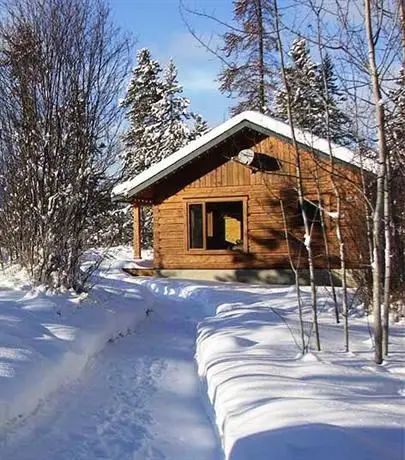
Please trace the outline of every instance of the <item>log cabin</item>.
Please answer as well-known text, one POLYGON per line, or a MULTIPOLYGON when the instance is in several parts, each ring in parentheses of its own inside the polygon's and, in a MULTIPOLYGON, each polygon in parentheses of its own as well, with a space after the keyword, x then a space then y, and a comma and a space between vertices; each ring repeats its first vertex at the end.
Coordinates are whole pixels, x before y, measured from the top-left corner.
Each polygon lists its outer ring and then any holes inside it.
POLYGON ((305 237, 301 207, 298 200, 296 167, 298 156, 293 144, 289 125, 265 115, 249 111, 237 115, 133 178, 116 186, 113 192, 113 200, 132 203, 134 216, 133 237, 134 258, 140 258, 141 244, 141 206, 153 207, 153 227, 154 273, 164 276, 207 279, 288 283, 292 281, 292 268, 300 268, 303 277, 307 277, 308 258, 305 244, 311 243, 314 254, 314 263, 321 282, 325 282, 325 268, 340 268, 339 246, 336 231, 336 219, 340 219, 348 268, 361 268, 366 262, 367 249, 364 245, 365 223, 361 190, 362 174, 353 152, 345 147, 335 145, 301 130, 294 130, 299 147, 305 210, 311 226, 311 238, 305 237))

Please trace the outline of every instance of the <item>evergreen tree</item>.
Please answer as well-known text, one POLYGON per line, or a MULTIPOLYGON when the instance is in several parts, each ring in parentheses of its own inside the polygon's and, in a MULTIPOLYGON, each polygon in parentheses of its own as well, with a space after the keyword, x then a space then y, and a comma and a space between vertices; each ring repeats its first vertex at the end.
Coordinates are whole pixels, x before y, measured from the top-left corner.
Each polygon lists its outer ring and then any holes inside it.
POLYGON ((124 136, 125 151, 123 158, 123 177, 128 178, 138 174, 153 164, 173 153, 190 141, 203 134, 208 127, 200 115, 194 114, 188 110, 190 102, 183 94, 183 88, 178 82, 176 65, 171 60, 163 72, 159 63, 151 57, 149 50, 143 49, 137 53, 137 65, 134 69, 126 96, 121 105, 126 108, 129 127, 124 136))
POLYGON ((237 26, 223 35, 224 44, 221 50, 225 57, 231 59, 230 63, 219 75, 220 91, 239 101, 232 109, 232 114, 236 114, 246 110, 254 110, 265 113, 271 107, 273 99, 272 95, 278 71, 275 56, 272 54, 277 52, 273 22, 273 11, 270 0, 234 0, 234 19, 237 26))
POLYGON ((137 51, 137 64, 132 73, 132 77, 125 98, 120 105, 127 109, 126 117, 129 123, 129 127, 124 136, 124 141, 125 147, 124 154, 122 159, 123 163, 122 172, 125 179, 138 174, 154 163, 154 156, 156 155, 155 144, 151 131, 151 127, 155 126, 158 122, 152 109, 153 105, 162 98, 163 88, 160 75, 162 71, 160 64, 152 58, 149 50, 145 48, 137 51))
POLYGON ((118 205, 111 200, 113 186, 117 185, 117 180, 112 178, 106 178, 95 188, 95 192, 97 199, 89 212, 89 224, 85 231, 85 237, 84 239, 86 248, 93 248, 102 247, 106 248, 123 244, 127 244, 131 239, 133 228, 131 204, 118 205))
MULTIPOLYGON (((159 63, 151 57, 149 50, 143 49, 137 53, 137 65, 134 69, 127 94, 121 105, 127 109, 128 129, 124 136, 125 151, 123 157, 123 166, 122 177, 127 178, 135 176, 149 167, 165 158, 205 132, 206 125, 201 116, 189 111, 190 102, 183 94, 183 88, 178 82, 176 65, 171 60, 163 72, 159 63)), ((144 207, 142 216, 143 226, 143 246, 149 246, 152 239, 152 214, 150 209, 144 207)))
POLYGON ((193 128, 190 133, 190 140, 192 140, 196 139, 207 132, 209 130, 207 122, 205 121, 201 115, 192 113, 192 117, 194 121, 194 125, 193 128))
MULTIPOLYGON (((300 127, 309 131, 313 132, 318 123, 320 108, 319 98, 317 94, 318 87, 318 71, 317 66, 311 59, 306 43, 305 39, 296 39, 293 43, 289 53, 293 64, 285 69, 286 74, 291 96, 294 122, 300 127)), ((283 120, 287 120, 287 97, 286 90, 284 89, 277 93, 276 100, 275 115, 283 120)))
POLYGON ((187 98, 183 96, 183 88, 179 84, 177 76, 177 69, 173 61, 170 61, 164 72, 161 84, 162 86, 162 93, 160 98, 152 107, 152 116, 156 121, 150 128, 149 133, 153 138, 154 142, 159 146, 156 159, 158 161, 173 153, 190 141, 191 130, 187 123, 191 119, 191 115, 188 111, 188 107, 190 102, 187 98))
MULTIPOLYGON (((305 39, 300 38, 294 41, 289 53, 292 63, 286 70, 287 80, 289 85, 292 98, 293 119, 297 127, 323 138, 327 138, 326 106, 328 110, 329 120, 329 134, 333 142, 341 144, 348 144, 352 139, 349 128, 350 120, 340 108, 340 104, 345 100, 337 85, 332 60, 328 54, 321 65, 313 62, 305 39)), ((280 90, 276 97, 275 115, 283 120, 287 120, 287 99, 285 90, 280 90)))
POLYGON ((329 134, 333 142, 344 145, 352 143, 355 138, 351 128, 350 118, 344 112, 340 107, 346 100, 343 94, 340 90, 337 84, 337 78, 334 72, 334 67, 332 59, 330 55, 326 54, 323 62, 319 68, 317 74, 317 85, 320 90, 317 95, 321 100, 319 113, 320 115, 315 127, 315 132, 319 137, 326 138, 327 134, 326 113, 325 106, 327 107, 329 118, 329 134), (325 93, 327 95, 325 101, 325 93))

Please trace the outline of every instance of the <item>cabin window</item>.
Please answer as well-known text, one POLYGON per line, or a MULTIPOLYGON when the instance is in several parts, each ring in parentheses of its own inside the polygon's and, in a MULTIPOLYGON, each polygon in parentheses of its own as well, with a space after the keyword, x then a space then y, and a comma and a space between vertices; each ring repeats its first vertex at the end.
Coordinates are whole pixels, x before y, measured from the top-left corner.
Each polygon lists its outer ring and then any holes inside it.
POLYGON ((245 243, 244 238, 245 216, 246 204, 244 200, 233 200, 219 201, 212 200, 198 203, 188 203, 188 249, 191 250, 199 249, 211 251, 215 251, 244 250, 245 243))
POLYGON ((201 249, 204 247, 203 242, 203 204, 189 204, 189 243, 190 249, 201 249))

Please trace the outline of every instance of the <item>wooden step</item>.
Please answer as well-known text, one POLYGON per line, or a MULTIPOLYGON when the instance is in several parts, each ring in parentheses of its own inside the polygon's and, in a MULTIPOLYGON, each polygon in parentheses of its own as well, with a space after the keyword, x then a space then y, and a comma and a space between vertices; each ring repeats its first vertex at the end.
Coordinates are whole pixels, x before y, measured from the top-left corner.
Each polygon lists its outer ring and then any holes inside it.
POLYGON ((123 268, 124 271, 132 276, 157 276, 157 270, 152 268, 123 268))

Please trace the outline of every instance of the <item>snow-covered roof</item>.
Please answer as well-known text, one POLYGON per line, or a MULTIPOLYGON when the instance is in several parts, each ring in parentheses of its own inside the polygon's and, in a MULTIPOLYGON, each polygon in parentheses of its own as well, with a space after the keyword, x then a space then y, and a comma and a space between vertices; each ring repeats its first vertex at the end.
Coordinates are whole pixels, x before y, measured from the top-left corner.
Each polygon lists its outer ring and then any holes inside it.
MULTIPOLYGON (((191 142, 168 157, 155 164, 132 179, 126 181, 114 187, 112 194, 114 200, 127 200, 180 168, 217 144, 244 128, 249 128, 268 135, 275 134, 290 139, 292 138, 290 125, 271 117, 254 111, 244 111, 211 130, 199 138, 191 142)), ((318 137, 308 132, 295 128, 295 136, 298 142, 315 150, 329 156, 329 149, 327 140, 318 137)), ((332 152, 334 157, 346 163, 358 165, 354 152, 342 146, 332 144, 332 152)))

